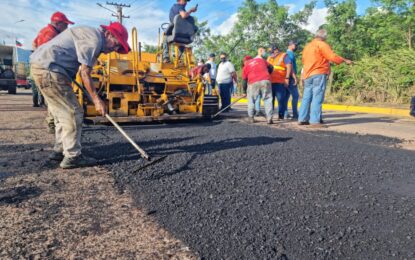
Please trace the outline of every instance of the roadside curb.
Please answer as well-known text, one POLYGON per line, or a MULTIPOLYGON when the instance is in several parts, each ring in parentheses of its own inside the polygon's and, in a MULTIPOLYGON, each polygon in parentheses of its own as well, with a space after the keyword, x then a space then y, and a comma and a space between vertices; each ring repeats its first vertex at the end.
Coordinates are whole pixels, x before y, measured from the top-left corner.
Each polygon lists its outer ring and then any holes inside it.
MULTIPOLYGON (((376 114, 389 115, 393 116, 406 117, 412 118, 409 114, 409 109, 399 109, 384 107, 386 108, 358 106, 346 105, 345 105, 323 104, 323 109, 326 110, 336 111, 351 112, 361 113, 376 114)), ((242 99, 237 103, 243 103, 243 104, 247 103, 247 99, 245 98, 246 99, 242 99)), ((236 98, 232 98, 232 102, 237 99, 236 98)), ((298 106, 302 105, 299 101, 298 106)), ((291 107, 291 105, 288 106, 291 107)))

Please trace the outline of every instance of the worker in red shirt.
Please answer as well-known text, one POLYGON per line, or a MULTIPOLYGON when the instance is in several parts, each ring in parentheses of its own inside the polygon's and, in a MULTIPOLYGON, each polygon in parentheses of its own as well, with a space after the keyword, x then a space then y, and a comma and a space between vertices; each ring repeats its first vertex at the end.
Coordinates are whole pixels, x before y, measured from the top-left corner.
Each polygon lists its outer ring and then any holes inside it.
POLYGON ((52 39, 60 33, 67 29, 69 23, 70 24, 74 24, 74 22, 70 21, 63 13, 59 12, 55 12, 51 17, 51 23, 42 29, 40 31, 35 39, 32 44, 32 46, 33 50, 52 39))
POLYGON ((272 104, 272 93, 270 77, 270 72, 272 72, 272 66, 265 60, 266 52, 264 48, 258 48, 258 56, 252 59, 247 59, 245 63, 243 68, 242 75, 243 80, 247 82, 248 115, 248 119, 250 123, 254 123, 255 105, 256 100, 260 94, 264 102, 265 112, 268 124, 273 124, 272 117, 273 113, 272 104))
MULTIPOLYGON (((32 44, 32 49, 35 50, 40 46, 45 43, 49 41, 68 28, 68 24, 74 24, 74 22, 70 21, 63 13, 59 12, 54 12, 51 17, 51 22, 47 26, 40 30, 40 31, 35 39, 32 44)), ((33 106, 36 107, 43 105, 35 101, 43 100, 40 94, 36 85, 32 81, 33 102, 34 102, 33 106)), ((49 133, 54 134, 55 132, 55 127, 54 118, 48 109, 48 114, 46 119, 49 129, 49 133)))

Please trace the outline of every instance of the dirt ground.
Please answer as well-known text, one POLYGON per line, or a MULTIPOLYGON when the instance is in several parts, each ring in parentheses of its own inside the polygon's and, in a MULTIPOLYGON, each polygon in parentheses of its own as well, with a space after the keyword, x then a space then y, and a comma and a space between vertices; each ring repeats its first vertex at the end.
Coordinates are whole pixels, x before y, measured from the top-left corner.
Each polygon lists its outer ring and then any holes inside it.
MULTIPOLYGON (((113 177, 104 167, 95 167, 73 170, 62 170, 56 165, 51 165, 46 159, 52 147, 53 136, 47 133, 44 118, 46 114, 44 109, 31 107, 31 94, 27 91, 18 91, 19 95, 8 95, 4 92, 0 92, 0 259, 17 259, 21 258, 32 259, 109 259, 199 259, 198 253, 192 251, 189 246, 161 226, 151 212, 135 204, 129 190, 118 190, 113 177)), ((409 119, 390 118, 385 116, 328 112, 325 118, 329 127, 327 131, 335 131, 351 133, 381 135, 396 138, 396 142, 388 145, 400 148, 415 150, 415 120, 409 119)), ((285 121, 271 126, 289 130, 302 131, 314 135, 314 131, 304 127, 299 127, 295 122, 285 121)), ((229 117, 241 118, 245 114, 244 106, 239 106, 229 117)))
POLYGON ((21 92, 17 95, 9 95, 0 92, 0 259, 197 259, 196 255, 192 253, 188 247, 159 226, 148 212, 134 206, 128 191, 118 191, 114 186, 114 180, 108 172, 99 167, 94 167, 67 171, 59 169, 56 165, 47 165, 46 158, 53 142, 53 135, 47 134, 44 119, 46 112, 41 108, 32 108, 30 92, 21 92))

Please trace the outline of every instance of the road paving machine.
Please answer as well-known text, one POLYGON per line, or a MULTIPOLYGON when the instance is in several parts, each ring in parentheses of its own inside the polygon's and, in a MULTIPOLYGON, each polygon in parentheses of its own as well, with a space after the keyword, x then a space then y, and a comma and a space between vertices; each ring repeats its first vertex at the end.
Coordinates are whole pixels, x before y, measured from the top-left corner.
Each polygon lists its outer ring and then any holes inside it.
MULTIPOLYGON (((141 43, 138 42, 138 34, 135 27, 132 31, 132 50, 127 54, 110 53, 101 55, 93 69, 92 77, 98 94, 106 103, 108 108, 108 114, 116 121, 121 123, 128 122, 145 122, 205 118, 211 118, 219 109, 219 99, 218 92, 214 89, 210 95, 206 94, 204 80, 199 76, 194 78, 190 76, 192 69, 196 67, 195 61, 190 44, 192 43, 196 28, 186 20, 177 15, 173 24, 164 24, 160 27, 163 31, 162 37, 159 30, 157 53, 142 52, 141 43), (162 55, 163 49, 163 43, 167 43, 170 61, 164 64, 162 55)), ((80 103, 84 108, 86 118, 91 120, 95 123, 105 123, 107 118, 99 116, 92 102, 88 100, 82 90, 74 84, 74 89, 77 94, 80 103)), ((76 81, 81 84, 81 79, 78 74, 76 81)))

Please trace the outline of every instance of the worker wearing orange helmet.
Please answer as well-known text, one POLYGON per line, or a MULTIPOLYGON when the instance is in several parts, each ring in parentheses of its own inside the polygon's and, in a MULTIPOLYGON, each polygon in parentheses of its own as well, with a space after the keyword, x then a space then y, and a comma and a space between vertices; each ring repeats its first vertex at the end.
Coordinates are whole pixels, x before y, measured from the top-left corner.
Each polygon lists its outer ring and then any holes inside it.
MULTIPOLYGON (((32 44, 32 49, 34 50, 43 44, 49 41, 68 28, 68 24, 74 24, 74 22, 70 21, 63 13, 59 12, 52 13, 50 24, 40 30, 37 36, 34 40, 32 44)), ((32 84, 33 100, 33 107, 38 107, 42 102, 37 101, 43 99, 36 86, 33 82, 32 84)), ((49 129, 49 133, 54 134, 55 132, 55 125, 53 116, 48 109, 48 115, 46 119, 49 129)))
POLYGON ((123 54, 129 53, 130 49, 128 42, 128 32, 122 24, 115 22, 107 26, 102 24, 100 28, 95 28, 87 26, 81 26, 69 28, 53 39, 39 47, 30 57, 31 69, 34 80, 42 92, 56 121, 55 145, 52 153, 49 157, 50 160, 61 161, 60 167, 66 169, 93 165, 96 161, 92 158, 87 158, 81 154, 81 137, 83 117, 83 108, 79 103, 72 89, 71 84, 79 70, 83 83, 95 106, 96 111, 104 116, 107 110, 106 105, 94 88, 91 76, 92 68, 96 62, 98 57, 102 53, 109 53, 114 51, 123 54))

